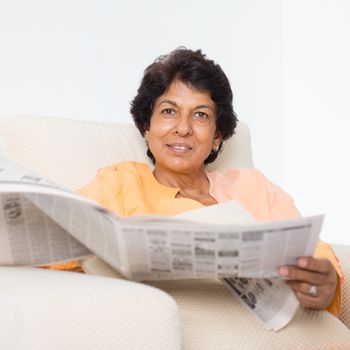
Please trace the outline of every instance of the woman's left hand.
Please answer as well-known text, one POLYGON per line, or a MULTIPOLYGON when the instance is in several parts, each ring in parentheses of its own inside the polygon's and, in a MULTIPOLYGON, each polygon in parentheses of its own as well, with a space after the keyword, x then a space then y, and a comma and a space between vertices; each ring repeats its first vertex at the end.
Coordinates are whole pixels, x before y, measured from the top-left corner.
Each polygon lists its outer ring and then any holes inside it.
POLYGON ((325 309, 332 303, 335 293, 337 285, 337 274, 335 269, 329 260, 325 258, 302 257, 297 260, 297 266, 281 266, 278 270, 279 274, 293 290, 297 299, 299 300, 300 304, 306 308, 319 309, 325 309))

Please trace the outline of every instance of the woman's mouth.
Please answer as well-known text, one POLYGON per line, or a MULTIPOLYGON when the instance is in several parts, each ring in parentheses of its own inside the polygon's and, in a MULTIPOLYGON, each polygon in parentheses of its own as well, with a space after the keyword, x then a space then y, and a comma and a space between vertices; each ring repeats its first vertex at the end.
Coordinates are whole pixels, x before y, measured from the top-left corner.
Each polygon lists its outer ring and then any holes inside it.
POLYGON ((192 150, 192 147, 187 144, 181 143, 173 143, 171 144, 166 144, 167 147, 171 150, 178 153, 184 153, 188 152, 192 150))

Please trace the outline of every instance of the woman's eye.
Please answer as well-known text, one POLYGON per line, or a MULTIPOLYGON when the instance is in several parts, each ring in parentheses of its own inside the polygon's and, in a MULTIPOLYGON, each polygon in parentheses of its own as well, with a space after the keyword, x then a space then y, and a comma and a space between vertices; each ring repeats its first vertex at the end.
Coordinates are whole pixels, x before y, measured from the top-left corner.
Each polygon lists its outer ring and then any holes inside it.
POLYGON ((196 112, 195 114, 195 118, 196 117, 199 119, 204 120, 209 118, 208 114, 198 111, 200 112, 196 112))
POLYGON ((175 110, 171 108, 165 108, 167 109, 163 109, 161 113, 164 114, 175 114, 175 110))

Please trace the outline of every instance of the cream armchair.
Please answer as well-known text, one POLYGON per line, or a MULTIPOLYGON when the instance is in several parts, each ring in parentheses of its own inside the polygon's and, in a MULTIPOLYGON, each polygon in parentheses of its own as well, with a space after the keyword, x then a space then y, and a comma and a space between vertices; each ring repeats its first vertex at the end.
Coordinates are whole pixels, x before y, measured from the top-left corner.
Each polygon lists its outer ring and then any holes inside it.
MULTIPOLYGON (((83 264, 87 273, 100 275, 99 277, 74 273, 46 271, 30 268, 0 268, 0 331, 1 347, 6 344, 6 349, 117 349, 196 349, 204 350, 219 349, 331 349, 350 349, 350 294, 348 277, 345 282, 343 311, 341 321, 324 311, 319 312, 299 309, 291 323, 280 332, 269 332, 231 296, 222 284, 216 281, 166 281, 143 284, 122 280, 121 276, 98 258, 92 258, 83 264)), ((147 162, 144 141, 132 124, 103 123, 44 117, 14 116, 0 119, 0 153, 64 186, 74 190, 90 181, 99 167, 128 159, 147 162)), ((253 167, 248 127, 240 121, 235 136, 225 144, 224 151, 210 168, 221 169, 232 167, 253 167)), ((343 265, 346 278, 350 275, 350 246, 333 246, 343 265)))

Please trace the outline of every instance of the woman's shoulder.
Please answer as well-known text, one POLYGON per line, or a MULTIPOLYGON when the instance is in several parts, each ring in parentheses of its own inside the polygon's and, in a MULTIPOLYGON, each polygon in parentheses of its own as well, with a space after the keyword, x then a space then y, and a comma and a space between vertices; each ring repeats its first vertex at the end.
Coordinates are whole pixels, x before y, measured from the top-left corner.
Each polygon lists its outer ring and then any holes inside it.
POLYGON ((262 193, 265 191, 266 183, 266 179, 263 175, 258 169, 252 168, 230 168, 220 172, 218 171, 211 172, 207 174, 210 184, 211 190, 220 192, 224 191, 226 193, 237 192, 243 193, 246 197, 249 193, 253 194, 262 193))
POLYGON ((103 200, 111 195, 112 192, 115 193, 122 190, 122 188, 133 188, 141 181, 149 178, 152 171, 150 167, 146 164, 133 161, 123 161, 105 167, 99 168, 95 176, 91 182, 85 186, 79 189, 80 193, 86 196, 94 199, 103 197, 103 200))
POLYGON ((218 177, 222 179, 233 180, 257 181, 260 181, 265 178, 264 177, 264 176, 260 170, 255 168, 229 168, 223 171, 215 171, 211 172, 212 176, 218 177))

